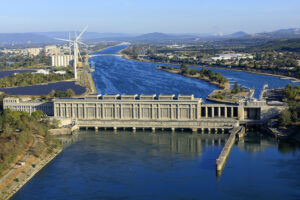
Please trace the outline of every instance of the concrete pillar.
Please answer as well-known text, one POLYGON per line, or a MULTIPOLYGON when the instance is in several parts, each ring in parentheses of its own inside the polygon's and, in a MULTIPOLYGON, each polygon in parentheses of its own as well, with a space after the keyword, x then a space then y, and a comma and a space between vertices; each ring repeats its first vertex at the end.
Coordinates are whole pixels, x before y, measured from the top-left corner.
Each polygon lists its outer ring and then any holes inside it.
POLYGON ((155 132, 155 128, 153 126, 152 128, 152 132, 155 132))
POLYGON ((136 113, 135 104, 133 104, 132 109, 133 109, 133 113, 131 114, 133 114, 132 119, 136 119, 136 113))
POLYGON ((208 115, 208 107, 205 107, 205 116, 207 119, 208 115))
POLYGON ((225 105, 224 110, 224 115, 226 119, 227 117, 227 107, 225 105))
POLYGON ((192 128, 192 132, 195 133, 197 133, 198 129, 196 128, 192 128))
POLYGON ((142 119, 142 108, 140 103, 139 105, 139 112, 138 119, 142 119))
POLYGON ((231 118, 233 118, 233 107, 231 107, 231 118))
POLYGON ((132 127, 133 132, 136 132, 136 127, 132 127))
POLYGON ((221 107, 218 107, 218 117, 221 117, 221 107))
POLYGON ((212 117, 213 119, 214 117, 214 107, 211 107, 212 117))
POLYGON ((171 128, 172 132, 175 132, 175 128, 171 128))
POLYGON ((240 106, 238 108, 238 117, 240 120, 244 120, 245 113, 244 112, 244 107, 240 106))
POLYGON ((95 119, 99 118, 98 117, 98 115, 97 112, 98 114, 97 109, 97 105, 96 103, 95 110, 95 119))
POLYGON ((151 118, 154 119, 154 105, 152 103, 151 108, 151 118))
POLYGON ((210 135, 211 131, 211 128, 208 128, 208 132, 210 135))
POLYGON ((86 132, 88 129, 88 127, 86 127, 86 132))
POLYGON ((98 133, 98 127, 94 127, 96 133, 97 131, 98 133))
POLYGON ((122 112, 123 113, 122 109, 122 105, 121 103, 119 108, 120 110, 120 114, 119 119, 122 119, 122 114, 123 116, 122 112))
POLYGON ((221 130, 223 135, 225 131, 223 127, 221 130))
POLYGON ((113 127, 113 130, 116 131, 117 131, 117 127, 113 127))

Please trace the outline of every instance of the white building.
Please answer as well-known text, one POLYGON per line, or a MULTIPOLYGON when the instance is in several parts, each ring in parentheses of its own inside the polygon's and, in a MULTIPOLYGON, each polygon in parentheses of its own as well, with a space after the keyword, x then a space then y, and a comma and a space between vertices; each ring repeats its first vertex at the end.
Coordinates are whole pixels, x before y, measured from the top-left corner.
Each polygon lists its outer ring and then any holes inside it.
POLYGON ((48 75, 50 73, 49 70, 40 69, 35 72, 32 73, 36 74, 41 74, 48 75))
POLYGON ((227 54, 216 54, 216 57, 212 57, 211 59, 215 61, 218 60, 224 60, 239 59, 237 60, 242 59, 247 59, 245 58, 253 59, 253 55, 249 54, 232 53, 231 53, 227 54))
POLYGON ((42 51, 42 48, 26 48, 26 52, 28 56, 35 56, 39 55, 42 51))
POLYGON ((45 45, 44 51, 45 55, 51 55, 49 56, 53 55, 57 55, 60 54, 61 50, 60 52, 60 48, 59 48, 55 45, 47 45, 46 47, 45 45))
POLYGON ((73 59, 73 55, 54 55, 56 56, 51 56, 51 65, 53 66, 62 67, 60 66, 65 67, 66 67, 70 65, 72 63, 70 63, 73 59))
POLYGON ((57 71, 53 73, 57 74, 64 75, 66 74, 66 71, 57 71))

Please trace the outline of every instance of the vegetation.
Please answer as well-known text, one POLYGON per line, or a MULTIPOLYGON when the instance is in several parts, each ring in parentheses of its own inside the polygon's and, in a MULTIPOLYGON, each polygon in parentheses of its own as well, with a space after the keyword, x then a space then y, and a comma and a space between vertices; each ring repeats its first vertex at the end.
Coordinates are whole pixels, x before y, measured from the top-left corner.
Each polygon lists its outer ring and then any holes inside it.
POLYGON ((58 91, 56 92, 53 90, 49 93, 50 97, 65 98, 70 98, 74 96, 75 96, 75 92, 71 89, 68 89, 68 90, 64 92, 65 91, 58 91))
POLYGON ((68 69, 67 73, 64 75, 57 74, 53 73, 51 73, 48 75, 41 74, 37 74, 30 72, 20 73, 12 76, 1 78, 0 79, 0 88, 15 87, 32 85, 46 83, 58 81, 67 80, 73 78, 73 71, 70 69, 68 69))
POLYGON ((51 57, 49 56, 45 56, 41 54, 40 55, 32 57, 28 56, 18 55, 14 56, 10 55, 11 56, 4 55, 0 56, 0 68, 6 68, 4 69, 11 68, 29 67, 36 66, 50 66, 51 64, 51 57))
POLYGON ((300 39, 279 39, 275 40, 257 39, 246 39, 235 39, 215 41, 206 42, 202 41, 192 43, 188 43, 177 48, 171 47, 169 43, 155 44, 134 44, 122 52, 130 57, 130 58, 148 60, 154 62, 158 62, 178 64, 182 64, 184 63, 194 65, 208 65, 216 67, 222 67, 241 70, 244 71, 257 72, 288 76, 300 78, 300 39), (253 55, 253 58, 233 58, 229 60, 212 60, 210 58, 222 53, 240 53, 245 54, 245 53, 253 55))
POLYGON ((1 147, 0 156, 0 175, 5 170, 9 168, 12 163, 16 162, 17 156, 23 154, 25 149, 28 149, 29 145, 34 143, 34 137, 38 136, 42 138, 44 142, 40 142, 38 143, 40 147, 33 153, 37 156, 41 155, 42 152, 50 150, 59 146, 59 142, 49 134, 48 129, 52 126, 50 121, 46 118, 43 118, 43 112, 39 111, 33 112, 31 116, 26 112, 14 111, 7 109, 0 113, 0 149, 1 147))
POLYGON ((295 126, 295 125, 299 127, 300 124, 299 124, 300 106, 300 86, 296 86, 293 88, 291 84, 290 84, 286 86, 284 90, 285 101, 288 103, 289 107, 288 109, 281 112, 279 116, 279 125, 282 127, 295 126))
POLYGON ((214 98, 223 100, 224 99, 225 99, 224 95, 220 92, 217 93, 217 94, 213 96, 214 98))
POLYGON ((244 88, 238 86, 238 83, 235 83, 233 89, 232 88, 231 93, 236 94, 241 93, 239 92, 244 92, 244 88))
POLYGON ((204 67, 200 70, 189 68, 184 64, 183 64, 179 67, 181 68, 177 68, 166 66, 159 66, 156 68, 167 71, 172 72, 178 73, 185 76, 189 76, 203 80, 209 81, 210 83, 214 83, 218 85, 220 87, 225 87, 225 84, 228 83, 228 80, 218 72, 216 73, 215 73, 211 70, 209 70, 204 67))

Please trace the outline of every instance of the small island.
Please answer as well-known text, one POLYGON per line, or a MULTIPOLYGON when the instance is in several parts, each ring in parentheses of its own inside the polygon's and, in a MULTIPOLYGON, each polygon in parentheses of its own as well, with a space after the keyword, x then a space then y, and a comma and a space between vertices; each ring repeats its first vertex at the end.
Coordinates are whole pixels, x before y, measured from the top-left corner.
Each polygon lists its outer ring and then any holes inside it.
POLYGON ((238 103, 239 101, 239 100, 253 97, 254 91, 254 89, 250 89, 241 87, 236 83, 235 83, 232 89, 227 89, 215 90, 211 93, 210 93, 206 99, 212 101, 222 103, 238 103))
POLYGON ((202 70, 198 70, 189 68, 184 64, 182 64, 180 68, 178 68, 167 66, 157 66, 156 68, 160 70, 166 71, 171 73, 180 74, 184 76, 206 81, 219 87, 223 89, 230 89, 230 85, 227 79, 219 73, 220 72, 215 73, 211 70, 209 70, 204 67, 203 66, 202 70))

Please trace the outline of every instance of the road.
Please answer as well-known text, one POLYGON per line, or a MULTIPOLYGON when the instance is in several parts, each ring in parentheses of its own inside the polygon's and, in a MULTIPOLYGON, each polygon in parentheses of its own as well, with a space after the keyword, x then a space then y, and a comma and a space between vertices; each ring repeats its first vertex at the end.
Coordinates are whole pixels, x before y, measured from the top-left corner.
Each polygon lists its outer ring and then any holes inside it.
MULTIPOLYGON (((36 136, 34 136, 35 140, 33 146, 31 147, 30 148, 28 152, 21 160, 21 162, 27 163, 26 162, 26 161, 31 154, 32 156, 32 154, 34 150, 34 149, 38 143, 39 141, 38 137, 36 136)), ((15 167, 14 167, 4 176, 0 179, 0 184, 7 178, 12 174, 18 169, 16 165, 15 167)))

